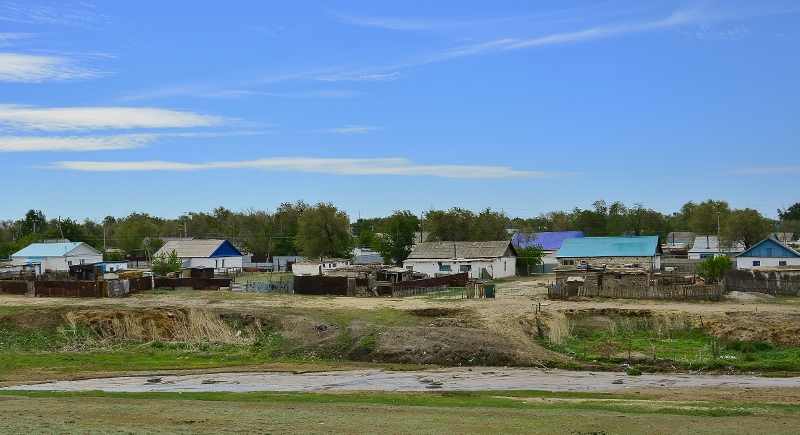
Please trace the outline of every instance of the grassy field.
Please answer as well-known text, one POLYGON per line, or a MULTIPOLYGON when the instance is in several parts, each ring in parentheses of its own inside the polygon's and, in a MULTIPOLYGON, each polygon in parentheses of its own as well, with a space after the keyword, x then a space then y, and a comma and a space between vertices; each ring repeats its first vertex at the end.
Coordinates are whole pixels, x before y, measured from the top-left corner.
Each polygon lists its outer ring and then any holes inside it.
POLYGON ((753 404, 663 401, 595 394, 557 393, 530 391, 427 393, 166 393, 106 393, 94 392, 72 393, 0 391, 0 425, 6 433, 118 433, 122 434, 165 433, 350 434, 394 433, 443 434, 543 433, 548 434, 701 434, 760 433, 780 434, 795 433, 800 424, 800 405, 753 404))
POLYGON ((800 372, 800 348, 784 348, 767 343, 752 341, 725 341, 716 339, 693 324, 684 315, 674 314, 660 316, 638 315, 634 310, 634 315, 553 315, 546 319, 546 332, 540 341, 545 347, 572 357, 575 361, 610 368, 618 367, 623 363, 631 366, 630 373, 683 370, 721 370, 773 372, 800 372))

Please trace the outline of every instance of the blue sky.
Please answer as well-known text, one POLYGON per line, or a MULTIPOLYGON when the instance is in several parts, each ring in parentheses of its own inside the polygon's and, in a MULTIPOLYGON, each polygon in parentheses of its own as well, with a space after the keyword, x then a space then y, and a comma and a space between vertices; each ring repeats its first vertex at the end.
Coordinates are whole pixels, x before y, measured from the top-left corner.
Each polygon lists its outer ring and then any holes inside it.
POLYGON ((687 201, 726 200, 735 208, 753 207, 771 218, 800 199, 800 4, 796 1, 716 1, 504 2, 142 1, 130 2, 0 1, 0 157, 5 185, 0 219, 19 219, 32 207, 54 216, 98 219, 141 211, 168 218, 222 206, 239 212, 250 208, 273 211, 284 201, 332 202, 355 218, 387 215, 398 209, 493 208, 523 218, 554 210, 591 207, 593 200, 620 201, 672 213, 687 201))

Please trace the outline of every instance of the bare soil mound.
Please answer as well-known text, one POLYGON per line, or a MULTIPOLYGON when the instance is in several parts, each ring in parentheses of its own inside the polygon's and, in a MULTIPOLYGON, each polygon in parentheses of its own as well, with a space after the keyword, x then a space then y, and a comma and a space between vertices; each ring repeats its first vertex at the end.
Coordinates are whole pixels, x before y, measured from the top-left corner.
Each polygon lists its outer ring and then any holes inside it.
POLYGON ((784 313, 743 311, 741 312, 730 312, 718 314, 703 319, 703 330, 724 341, 752 341, 768 343, 776 346, 792 348, 800 347, 800 313, 784 313))

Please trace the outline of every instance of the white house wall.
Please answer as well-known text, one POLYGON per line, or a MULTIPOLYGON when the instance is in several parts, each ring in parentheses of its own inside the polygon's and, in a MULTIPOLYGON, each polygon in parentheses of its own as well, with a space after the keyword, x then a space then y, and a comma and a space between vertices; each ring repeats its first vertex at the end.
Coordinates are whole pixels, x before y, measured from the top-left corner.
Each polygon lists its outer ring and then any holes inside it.
POLYGON ((430 276, 461 273, 460 266, 467 265, 471 266, 471 270, 467 271, 469 278, 480 279, 481 271, 484 267, 493 278, 501 278, 515 275, 516 260, 512 257, 503 257, 496 259, 482 259, 478 260, 460 259, 434 259, 430 260, 420 259, 407 260, 403 263, 406 268, 411 267, 413 271, 425 273, 430 276), (440 267, 450 265, 450 271, 442 271, 440 267))
POLYGON ((779 261, 785 261, 787 266, 796 266, 800 265, 800 258, 792 257, 737 257, 736 260, 737 269, 753 269, 753 261, 760 261, 759 266, 775 267, 780 266, 779 261))
POLYGON ((243 261, 241 256, 237 256, 233 257, 198 258, 193 258, 183 259, 182 267, 202 267, 218 269, 242 268, 243 261))

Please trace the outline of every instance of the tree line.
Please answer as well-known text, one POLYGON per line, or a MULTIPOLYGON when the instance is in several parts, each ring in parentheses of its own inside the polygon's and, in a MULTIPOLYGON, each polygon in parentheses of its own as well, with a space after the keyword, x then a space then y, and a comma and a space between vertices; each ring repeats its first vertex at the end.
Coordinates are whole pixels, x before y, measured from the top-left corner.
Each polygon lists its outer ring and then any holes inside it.
POLYGON ((47 218, 40 210, 29 210, 22 219, 0 221, 0 257, 7 257, 33 242, 56 239, 84 242, 105 253, 109 259, 150 255, 160 247, 164 237, 227 238, 242 251, 262 256, 301 255, 308 257, 349 257, 355 245, 378 250, 387 262, 402 262, 422 232, 431 241, 465 241, 510 240, 512 230, 527 232, 579 230, 590 236, 657 235, 664 241, 670 231, 689 231, 699 234, 719 235, 725 243, 741 242, 748 248, 774 231, 800 232, 800 203, 779 211, 780 221, 768 219, 752 208, 732 209, 726 201, 709 199, 700 203, 688 202, 673 214, 664 214, 637 203, 628 206, 620 202, 595 201, 589 208, 547 212, 532 218, 509 217, 506 212, 487 208, 478 212, 456 207, 446 210, 432 209, 417 215, 407 210, 399 210, 386 217, 358 219, 352 222, 346 212, 329 203, 308 204, 301 200, 283 203, 273 212, 252 209, 236 212, 220 206, 209 212, 189 212, 173 220, 136 212, 124 217, 107 216, 101 221, 86 219, 81 222, 68 218, 47 218))

